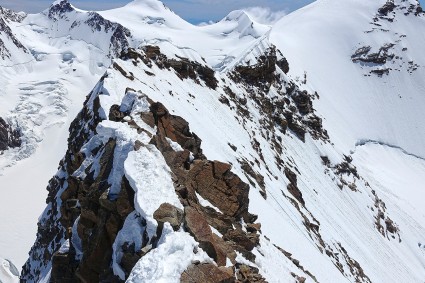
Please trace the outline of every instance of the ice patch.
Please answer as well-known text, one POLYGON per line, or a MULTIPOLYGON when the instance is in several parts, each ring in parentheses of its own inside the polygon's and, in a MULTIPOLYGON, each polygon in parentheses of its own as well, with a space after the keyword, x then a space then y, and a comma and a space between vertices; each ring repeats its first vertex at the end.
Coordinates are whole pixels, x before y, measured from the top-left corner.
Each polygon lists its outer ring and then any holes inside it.
POLYGON ((123 281, 125 278, 125 274, 124 272, 118 263, 122 261, 121 260, 123 255, 121 248, 126 242, 130 244, 134 244, 136 250, 140 250, 142 247, 142 236, 145 229, 142 224, 142 220, 140 216, 135 211, 128 215, 122 228, 119 232, 117 236, 113 245, 113 253, 112 258, 113 262, 112 267, 115 275, 119 276, 123 281))
POLYGON ((175 152, 177 152, 184 151, 184 150, 178 143, 171 140, 171 139, 167 137, 166 139, 167 141, 175 152))
POLYGON ((70 241, 68 238, 62 245, 59 250, 58 253, 61 254, 65 254, 69 252, 70 245, 70 241))
POLYGON ((219 213, 223 214, 220 209, 213 205, 212 203, 205 199, 200 195, 196 192, 195 192, 200 204, 205 207, 210 207, 212 208, 219 213))
POLYGON ((158 247, 147 254, 139 260, 133 269, 127 281, 130 283, 142 282, 147 283, 179 283, 181 275, 193 261, 208 262, 213 262, 204 251, 198 247, 198 243, 187 233, 182 231, 178 232, 174 232, 169 223, 165 223, 163 233, 158 245, 158 247), (194 249, 197 249, 197 254, 194 253, 194 249))
POLYGON ((8 260, 0 258, 0 282, 5 283, 15 283, 19 282, 19 272, 13 263, 8 260))
POLYGON ((161 153, 154 145, 147 145, 136 151, 130 152, 127 159, 124 163, 125 174, 135 192, 135 207, 142 217, 145 218, 148 224, 148 234, 150 238, 156 233, 157 221, 153 218, 153 214, 162 203, 169 203, 183 210, 183 208, 176 194, 170 174, 170 170, 161 153))

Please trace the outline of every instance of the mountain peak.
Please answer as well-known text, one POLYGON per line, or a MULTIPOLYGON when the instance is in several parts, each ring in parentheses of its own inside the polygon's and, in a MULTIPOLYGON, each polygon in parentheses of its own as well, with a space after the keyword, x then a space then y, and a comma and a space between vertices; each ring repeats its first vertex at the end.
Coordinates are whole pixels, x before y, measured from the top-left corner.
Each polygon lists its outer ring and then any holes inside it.
POLYGON ((171 9, 166 6, 162 1, 156 0, 134 0, 124 6, 126 7, 130 7, 133 9, 138 9, 151 11, 157 13, 161 13, 165 11, 170 12, 172 12, 171 9))
POLYGON ((0 17, 5 19, 8 20, 16 22, 20 22, 26 17, 26 13, 22 12, 16 12, 12 10, 0 6, 0 17))
POLYGON ((146 5, 152 8, 153 9, 157 10, 161 10, 165 8, 166 7, 164 3, 158 0, 134 0, 127 5, 146 5))
POLYGON ((258 38, 262 36, 270 30, 268 26, 261 24, 252 19, 249 14, 242 10, 236 10, 231 12, 222 20, 218 23, 227 24, 232 23, 231 28, 233 28, 225 33, 228 34, 236 31, 236 32, 240 33, 240 37, 249 36, 249 35, 255 38, 258 38))
POLYGON ((58 15, 62 15, 70 12, 75 11, 74 5, 73 7, 68 0, 55 0, 51 5, 48 10, 48 14, 49 18, 53 19, 54 18, 58 15))

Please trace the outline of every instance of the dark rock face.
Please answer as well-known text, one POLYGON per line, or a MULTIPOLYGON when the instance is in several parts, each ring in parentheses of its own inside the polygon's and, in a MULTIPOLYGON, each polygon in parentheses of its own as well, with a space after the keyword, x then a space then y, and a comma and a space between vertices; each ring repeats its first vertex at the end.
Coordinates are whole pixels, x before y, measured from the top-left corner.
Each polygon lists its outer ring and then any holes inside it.
POLYGON ((57 21, 57 17, 63 18, 64 16, 65 18, 65 14, 70 12, 75 11, 71 4, 66 0, 62 0, 62 1, 56 4, 51 6, 48 11, 48 17, 53 20, 57 21))
POLYGON ((373 63, 378 65, 382 65, 386 63, 388 61, 390 61, 396 56, 393 54, 388 51, 396 45, 392 43, 388 43, 381 47, 380 48, 377 53, 370 53, 370 52, 372 48, 369 46, 365 46, 358 49, 356 51, 352 56, 352 61, 355 63, 359 62, 368 63, 373 63))
MULTIPOLYGON (((109 58, 116 58, 120 56, 120 54, 130 46, 129 42, 129 38, 131 38, 131 34, 130 30, 119 24, 106 19, 96 12, 87 12, 87 18, 83 21, 74 21, 71 25, 71 30, 77 28, 82 25, 84 25, 91 29, 92 32, 97 32, 112 33, 108 48, 105 52, 109 52, 109 58)), ((51 6, 48 11, 48 17, 52 20, 56 22, 60 20, 70 21, 68 13, 74 12, 78 13, 68 1, 69 0, 64 0, 51 6)))
POLYGON ((216 266, 212 264, 198 264, 196 265, 192 265, 183 273, 181 277, 180 282, 185 283, 196 283, 200 282, 211 283, 234 283, 235 279, 233 276, 232 272, 228 272, 224 271, 216 266))
POLYGON ((20 137, 21 137, 20 133, 18 130, 14 129, 4 120, 0 117, 0 151, 3 151, 8 149, 9 148, 15 148, 21 146, 21 141, 20 137))
MULTIPOLYGON (((275 73, 277 61, 276 50, 274 47, 267 51, 265 55, 260 56, 256 65, 250 66, 238 66, 234 69, 236 73, 240 74, 240 76, 235 76, 236 79, 240 78, 248 84, 250 85, 269 84, 275 81, 275 73)), ((283 61, 280 65, 284 66, 285 71, 289 69, 283 61)))
MULTIPOLYGON (((26 14, 18 13, 0 6, 0 34, 2 34, 12 41, 15 46, 20 49, 26 53, 28 53, 28 51, 17 38, 16 38, 8 24, 11 22, 20 23, 26 16, 26 14)), ((3 60, 12 56, 11 51, 7 49, 5 42, 0 38, 0 58, 3 60)))
POLYGON ((396 4, 395 6, 394 1, 387 1, 382 7, 378 9, 378 12, 382 15, 386 16, 391 12, 393 12, 396 7, 396 4))
POLYGON ((375 227, 381 235, 389 240, 393 239, 401 242, 400 230, 397 225, 387 214, 387 210, 385 202, 380 199, 376 192, 372 190, 372 193, 375 199, 375 203, 374 206, 377 210, 375 218, 375 227))
POLYGON ((7 21, 18 22, 22 22, 22 21, 27 15, 23 13, 17 13, 12 10, 5 8, 0 6, 0 17, 4 18, 7 21))
POLYGON ((109 120, 116 122, 122 121, 122 120, 126 115, 126 113, 122 112, 119 105, 113 105, 110 109, 109 116, 109 120))
MULTIPOLYGON (((25 46, 18 40, 12 31, 4 17, 0 14, 0 33, 4 34, 16 47, 26 53, 30 53, 29 52, 25 46)), ((3 60, 6 58, 10 58, 11 54, 10 55, 10 50, 7 49, 4 42, 0 38, 0 56, 3 60)), ((19 21, 20 18, 14 18, 14 20, 19 21)))
MULTIPOLYGON (((246 175, 252 184, 252 180, 250 178, 254 179, 260 187, 262 196, 265 198, 267 197, 265 184, 264 181, 264 176, 254 171, 254 170, 250 164, 246 161, 244 160, 240 162, 242 170, 244 170, 246 175)), ((254 185, 255 187, 255 182, 254 185)))
POLYGON ((160 52, 160 48, 156 46, 144 46, 143 50, 145 53, 146 58, 142 58, 148 66, 149 64, 148 60, 152 60, 159 68, 164 69, 173 69, 176 73, 180 79, 191 79, 200 85, 200 80, 204 82, 206 86, 212 89, 216 89, 218 85, 218 81, 215 77, 215 72, 210 68, 197 62, 191 61, 189 59, 177 56, 178 59, 170 59, 165 55, 160 52))
MULTIPOLYGON (((278 138, 274 134, 274 128, 277 127, 281 132, 285 133, 288 128, 300 139, 304 142, 306 133, 310 133, 314 139, 320 139, 325 141, 329 139, 327 132, 322 128, 322 121, 319 117, 315 115, 312 100, 318 98, 318 93, 311 94, 301 90, 298 86, 291 82, 286 82, 281 76, 281 72, 289 72, 289 65, 279 50, 272 46, 264 52, 264 55, 258 58, 258 62, 254 65, 246 66, 236 66, 231 75, 232 80, 245 88, 248 95, 247 97, 236 99, 236 95, 229 89, 225 92, 229 97, 221 97, 221 102, 226 98, 229 103, 229 107, 232 108, 232 102, 237 105, 237 112, 243 120, 251 119, 250 112, 247 108, 248 99, 261 109, 261 113, 266 117, 261 122, 264 129, 268 131, 269 142, 275 145, 277 153, 281 154, 281 149, 279 145, 278 138), (270 99, 269 93, 272 89, 278 93, 278 97, 270 99)), ((253 138, 253 145, 258 144, 253 138)))
POLYGON ((122 52, 127 49, 130 45, 128 40, 131 36, 131 31, 120 24, 109 21, 104 18, 96 12, 89 12, 89 17, 84 23, 88 25, 93 31, 110 33, 108 32, 113 31, 113 33, 110 40, 110 44, 109 48, 110 52, 110 57, 114 58, 119 57, 122 52))
MULTIPOLYGON (((85 155, 80 151, 82 147, 94 134, 96 126, 102 119, 98 111, 100 107, 99 99, 94 93, 90 93, 87 97, 82 110, 71 124, 70 129, 70 134, 68 140, 68 149, 66 155, 59 165, 59 173, 50 180, 47 188, 48 192, 48 196, 46 200, 47 207, 43 213, 38 224, 37 237, 35 242, 29 254, 29 259, 22 268, 21 279, 24 282, 36 282, 40 280, 40 276, 45 272, 47 272, 46 268, 54 255, 58 251, 65 239, 69 239, 71 235, 71 229, 69 229, 76 217, 80 213, 80 209, 78 205, 71 205, 78 199, 77 194, 81 188, 80 180, 70 177, 81 165, 84 160, 85 155)), ((72 270, 76 270, 76 264, 73 257, 67 257, 70 261, 66 263, 62 256, 57 262, 61 266, 68 264, 72 270)), ((69 253, 73 252, 72 246, 69 253)), ((60 277, 54 280, 62 280, 60 277)))
POLYGON ((291 170, 289 168, 285 168, 285 174, 288 179, 290 182, 287 187, 288 190, 293 197, 297 200, 304 206, 305 206, 305 202, 302 196, 302 194, 297 185, 297 177, 295 173, 291 170))

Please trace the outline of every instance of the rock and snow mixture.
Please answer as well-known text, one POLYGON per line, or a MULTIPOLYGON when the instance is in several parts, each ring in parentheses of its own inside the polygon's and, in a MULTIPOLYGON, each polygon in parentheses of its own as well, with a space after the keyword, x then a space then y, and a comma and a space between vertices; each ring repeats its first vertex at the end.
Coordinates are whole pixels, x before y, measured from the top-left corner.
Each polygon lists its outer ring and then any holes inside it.
MULTIPOLYGON (((36 242, 30 237, 24 241, 34 244, 20 275, 23 282, 394 282, 417 282, 425 278, 425 213, 420 202, 425 169, 423 146, 425 127, 418 122, 423 115, 423 59, 417 50, 425 41, 415 33, 425 27, 423 12, 416 0, 394 1, 320 0, 283 18, 271 27, 256 23, 243 11, 233 12, 216 24, 200 27, 187 23, 157 0, 136 0, 122 8, 99 12, 84 12, 63 0, 54 3, 41 14, 31 15, 18 14, 2 8, 0 15, 5 28, 0 32, 0 50, 3 57, 0 81, 6 85, 0 94, 7 103, 0 105, 0 144, 4 147, 0 162, 0 189, 11 190, 11 200, 2 200, 0 217, 11 214, 6 201, 20 200, 23 191, 43 185, 18 179, 24 169, 48 186, 47 206, 39 219, 36 242), (53 173, 62 155, 57 172, 53 173)), ((7 243, 18 243, 13 237, 14 222, 28 225, 29 219, 18 213, 1 222, 0 252, 18 264, 24 262, 7 243)), ((2 261, 1 282, 17 282, 17 273, 10 261, 2 261)), ((35 204, 20 203, 33 214, 35 204)))

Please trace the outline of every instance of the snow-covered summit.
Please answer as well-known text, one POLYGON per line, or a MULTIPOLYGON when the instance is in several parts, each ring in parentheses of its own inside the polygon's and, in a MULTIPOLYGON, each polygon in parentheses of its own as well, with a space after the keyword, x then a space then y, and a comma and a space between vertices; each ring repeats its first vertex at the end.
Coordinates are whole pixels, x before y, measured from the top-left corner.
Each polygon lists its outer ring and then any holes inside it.
POLYGON ((68 0, 56 0, 51 4, 49 8, 44 11, 44 13, 48 15, 50 19, 55 19, 56 16, 62 16, 67 13, 71 12, 76 11, 75 7, 73 5, 72 6, 68 0))
POLYGON ((256 22, 243 10, 238 10, 230 13, 222 20, 216 25, 221 24, 227 26, 228 30, 223 32, 223 34, 227 35, 233 32, 239 33, 239 37, 250 36, 255 37, 253 38, 258 38, 262 36, 271 29, 271 28, 256 22))
POLYGON ((25 17, 26 15, 26 13, 22 12, 16 12, 12 10, 0 6, 0 17, 4 18, 7 21, 21 22, 25 17))

